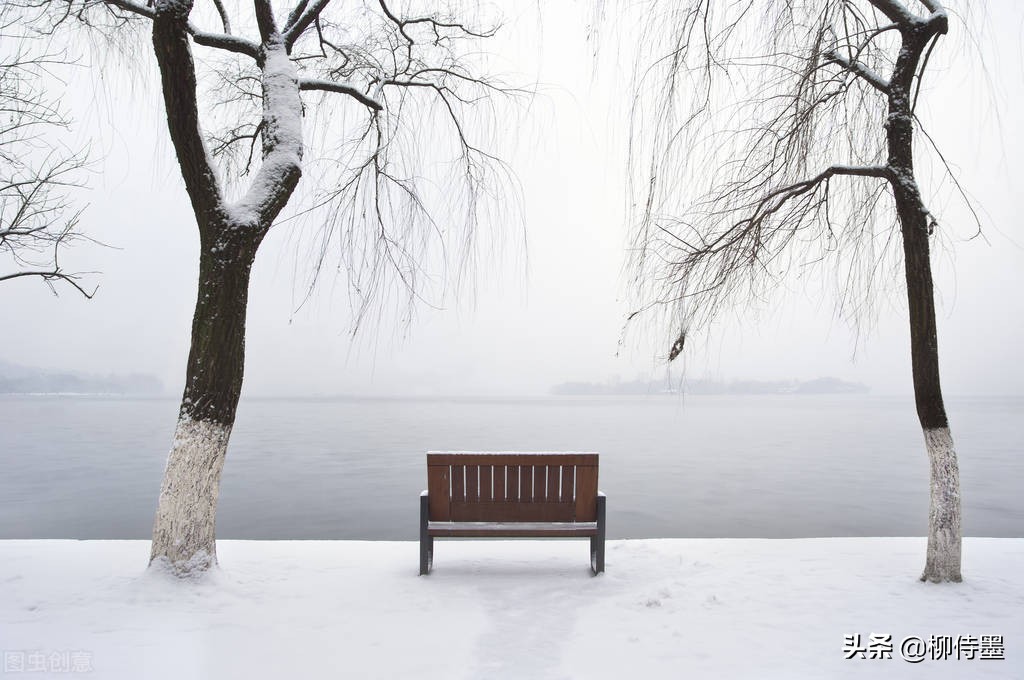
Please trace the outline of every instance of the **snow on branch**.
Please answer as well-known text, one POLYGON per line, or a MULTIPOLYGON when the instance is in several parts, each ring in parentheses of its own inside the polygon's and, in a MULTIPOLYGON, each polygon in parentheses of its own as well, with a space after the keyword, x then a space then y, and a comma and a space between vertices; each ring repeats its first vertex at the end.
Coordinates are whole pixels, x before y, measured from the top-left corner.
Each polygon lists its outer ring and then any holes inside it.
POLYGON ((307 7, 307 0, 301 0, 288 17, 283 32, 284 42, 289 51, 302 34, 318 19, 330 0, 315 0, 312 5, 307 7))
POLYGON ((213 0, 216 9, 221 19, 223 28, 225 34, 230 35, 231 33, 231 26, 229 16, 222 0, 213 0))
POLYGON ((256 59, 259 49, 256 43, 236 36, 206 32, 196 28, 190 23, 188 27, 188 31, 197 44, 240 54, 256 59))
POLYGON ((255 0, 257 26, 231 21, 227 0, 210 0, 208 17, 224 26, 223 34, 200 24, 190 0, 70 0, 74 10, 54 23, 68 19, 105 38, 135 39, 129 22, 152 21, 155 39, 139 44, 141 50, 157 48, 166 108, 174 113, 172 139, 200 224, 255 225, 257 235, 274 223, 299 218, 317 230, 311 286, 326 259, 340 258, 329 269, 348 277, 358 317, 391 295, 405 296, 411 302, 429 295, 438 302, 472 269, 479 225, 516 224, 519 186, 510 169, 489 145, 509 120, 497 116, 516 112, 499 104, 532 93, 508 86, 489 70, 489 56, 478 43, 496 33, 489 5, 468 11, 457 2, 436 11, 403 15, 398 3, 376 0, 292 0, 277 24, 271 0, 255 0), (300 176, 305 176, 304 205, 277 220, 297 188, 300 176), (214 53, 194 60, 195 45, 214 48, 214 53))
POLYGON ((288 55, 283 43, 265 46, 265 56, 262 70, 263 114, 261 133, 263 141, 263 157, 261 165, 242 199, 225 209, 235 224, 266 227, 274 220, 289 198, 300 177, 303 151, 302 124, 302 106, 297 85, 296 67, 288 55))
POLYGON ((877 90, 885 94, 889 93, 889 81, 876 72, 859 61, 847 59, 834 50, 829 52, 825 56, 827 61, 834 63, 864 80, 877 90))
MULTIPOLYGON (((223 34, 205 31, 198 28, 190 22, 187 25, 187 30, 197 44, 240 54, 256 59, 258 54, 258 45, 251 41, 230 34, 230 24, 226 13, 220 0, 216 0, 225 30, 223 34)), ((109 7, 119 9, 152 20, 156 17, 156 10, 149 4, 140 4, 131 0, 102 0, 103 4, 109 7)))
POLYGON ((933 33, 944 34, 948 31, 948 14, 942 3, 937 0, 920 0, 921 4, 930 12, 929 16, 923 17, 915 15, 901 0, 869 0, 872 5, 884 14, 891 20, 904 27, 926 25, 933 33))
POLYGON ((905 26, 918 22, 918 17, 910 11, 904 3, 899 0, 868 0, 872 5, 886 16, 890 20, 905 26))
POLYGON ((343 94, 350 96, 365 106, 377 111, 381 111, 384 107, 379 101, 365 94, 357 88, 351 85, 343 83, 320 79, 315 79, 303 78, 299 80, 299 86, 300 90, 318 90, 343 94))

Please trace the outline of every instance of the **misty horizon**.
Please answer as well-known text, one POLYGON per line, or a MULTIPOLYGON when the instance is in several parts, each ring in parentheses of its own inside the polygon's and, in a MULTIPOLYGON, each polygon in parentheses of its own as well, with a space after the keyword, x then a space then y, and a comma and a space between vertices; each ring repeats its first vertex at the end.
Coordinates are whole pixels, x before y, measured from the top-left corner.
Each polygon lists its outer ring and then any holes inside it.
MULTIPOLYGON (((765 380, 756 380, 741 376, 704 375, 693 376, 667 372, 659 378, 648 372, 640 372, 629 377, 613 374, 597 380, 560 380, 537 392, 496 392, 482 393, 405 391, 353 393, 339 392, 279 392, 253 393, 245 389, 243 399, 306 399, 323 400, 429 398, 568 398, 587 396, 711 396, 721 394, 779 395, 811 397, 821 394, 869 393, 884 397, 912 397, 912 391, 876 391, 873 386, 836 376, 818 376, 806 379, 782 376, 765 380), (816 383, 836 383, 820 391, 811 390, 816 383)), ((75 370, 23 365, 0 360, 0 396, 28 395, 51 396, 55 395, 113 397, 177 398, 181 392, 165 385, 156 375, 147 373, 117 373, 93 374, 75 370)), ((966 394, 950 393, 950 397, 1005 396, 1022 396, 1018 393, 998 394, 966 394)))

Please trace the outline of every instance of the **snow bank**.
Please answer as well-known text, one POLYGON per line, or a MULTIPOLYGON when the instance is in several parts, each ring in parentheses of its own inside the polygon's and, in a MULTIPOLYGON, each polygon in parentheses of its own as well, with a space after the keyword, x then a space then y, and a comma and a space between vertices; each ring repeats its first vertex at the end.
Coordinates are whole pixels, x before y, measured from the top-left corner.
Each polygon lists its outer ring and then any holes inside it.
POLYGON ((501 678, 537 680, 548 678, 1024 678, 1024 539, 964 539, 964 584, 933 585, 917 582, 925 551, 924 538, 846 538, 785 540, 677 539, 608 542, 607 574, 591 578, 585 541, 437 541, 433 574, 417 577, 417 545, 409 542, 219 541, 220 569, 199 580, 182 582, 144 570, 150 546, 144 541, 0 541, 0 642, 5 664, 55 664, 52 674, 7 669, 2 677, 69 677, 89 667, 93 678, 501 678), (913 665, 900 657, 899 644, 905 637, 1003 635, 1005 660, 926 660, 913 665), (844 659, 844 635, 859 634, 865 643, 873 632, 893 635, 893 659, 844 659))

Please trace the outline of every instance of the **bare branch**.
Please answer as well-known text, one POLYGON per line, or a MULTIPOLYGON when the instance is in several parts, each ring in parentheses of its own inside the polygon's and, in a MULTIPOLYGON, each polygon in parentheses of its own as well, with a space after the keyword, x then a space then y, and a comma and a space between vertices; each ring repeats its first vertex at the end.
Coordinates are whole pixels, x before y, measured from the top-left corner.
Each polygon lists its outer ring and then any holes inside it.
POLYGON ((71 286, 88 298, 93 295, 78 283, 83 273, 65 271, 59 262, 62 251, 76 242, 89 240, 78 229, 81 208, 76 208, 71 193, 82 184, 82 176, 87 168, 87 153, 65 148, 59 141, 60 132, 71 125, 58 102, 47 99, 40 85, 50 74, 53 66, 75 61, 64 51, 38 51, 19 8, 13 5, 0 6, 0 43, 5 48, 0 64, 0 174, 0 267, 0 282, 29 277, 41 279, 56 293, 55 283, 62 282, 71 286))
POLYGON ((5 275, 0 275, 0 281, 12 280, 17 278, 28 277, 37 277, 42 279, 48 283, 55 281, 62 281, 72 286, 87 299, 92 299, 98 289, 98 287, 89 292, 78 283, 79 275, 68 274, 63 272, 58 269, 53 270, 33 271, 23 271, 5 275))
POLYGON ((490 38, 496 33, 497 28, 485 31, 478 31, 467 28, 464 24, 456 22, 446 22, 433 17, 401 18, 392 12, 384 0, 378 0, 380 6, 388 19, 398 26, 400 32, 408 42, 412 43, 416 41, 405 31, 406 27, 418 24, 425 24, 430 26, 434 32, 436 41, 440 39, 439 29, 443 28, 456 30, 470 36, 480 38, 490 38))
POLYGON ((933 227, 934 219, 922 203, 908 155, 891 157, 893 124, 909 123, 934 38, 947 28, 947 18, 940 4, 925 5, 932 13, 918 18, 901 1, 868 0, 891 24, 854 0, 838 0, 811 5, 770 1, 729 4, 700 3, 657 15, 644 39, 659 50, 652 65, 642 71, 631 141, 631 159, 645 158, 649 165, 641 172, 632 164, 635 180, 632 202, 638 207, 632 262, 639 309, 662 311, 673 338, 680 327, 693 331, 706 329, 719 310, 730 304, 754 304, 791 274, 827 262, 836 270, 841 312, 856 323, 877 285, 873 277, 884 261, 897 272, 899 227, 888 200, 900 196, 909 213, 924 215, 933 227), (877 39, 898 30, 900 43, 877 39), (897 86, 902 97, 891 96, 897 86))

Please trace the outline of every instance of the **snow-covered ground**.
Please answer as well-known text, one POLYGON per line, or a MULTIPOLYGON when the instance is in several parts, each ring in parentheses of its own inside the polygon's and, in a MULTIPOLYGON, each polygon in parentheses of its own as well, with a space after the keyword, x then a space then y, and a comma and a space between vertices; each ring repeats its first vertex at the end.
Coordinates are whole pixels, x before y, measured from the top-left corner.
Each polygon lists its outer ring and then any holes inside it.
POLYGON ((627 678, 1024 678, 1024 539, 965 539, 964 584, 933 585, 917 582, 926 546, 921 538, 844 538, 783 540, 685 539, 611 541, 605 575, 590 577, 585 541, 437 541, 433 574, 417 577, 417 545, 409 542, 220 541, 220 569, 198 581, 181 582, 145 570, 148 541, 0 540, 0 644, 4 666, 0 678, 83 676, 126 679, 247 678, 627 678), (901 643, 909 637, 949 636, 979 645, 977 656, 1003 654, 1006 659, 926 659, 914 664, 901 658, 901 643), (893 636, 892 659, 845 658, 846 635, 860 635, 860 646, 869 647, 871 633, 893 636))

